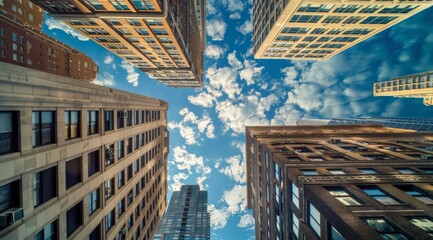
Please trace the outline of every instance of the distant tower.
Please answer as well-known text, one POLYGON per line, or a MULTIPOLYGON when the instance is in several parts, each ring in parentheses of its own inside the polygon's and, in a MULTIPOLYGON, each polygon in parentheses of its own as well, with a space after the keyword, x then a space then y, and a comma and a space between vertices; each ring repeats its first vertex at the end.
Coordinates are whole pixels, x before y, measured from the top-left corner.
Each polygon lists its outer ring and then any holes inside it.
POLYGON ((155 235, 155 240, 172 239, 206 240, 210 239, 210 216, 207 210, 207 191, 200 191, 199 186, 197 185, 183 185, 180 191, 175 191, 172 196, 167 210, 162 219, 155 235))
POLYGON ((404 98, 423 98, 424 105, 429 106, 433 106, 433 71, 428 72, 416 74, 395 78, 389 81, 379 82, 374 83, 374 96, 390 96, 404 98))
POLYGON ((339 1, 333 0, 329 1, 297 0, 277 0, 271 1, 255 0, 253 10, 253 48, 255 59, 285 59, 308 60, 324 60, 341 52, 395 24, 431 6, 432 2, 428 0, 414 1, 376 1, 372 0, 358 1, 339 1))
POLYGON ((117 1, 95 0, 54 1, 50 0, 35 0, 36 3, 49 13, 53 17, 60 20, 105 48, 149 75, 150 77, 158 80, 171 87, 202 87, 203 61, 204 47, 206 39, 205 31, 206 15, 206 0, 200 0, 127 0, 117 1))

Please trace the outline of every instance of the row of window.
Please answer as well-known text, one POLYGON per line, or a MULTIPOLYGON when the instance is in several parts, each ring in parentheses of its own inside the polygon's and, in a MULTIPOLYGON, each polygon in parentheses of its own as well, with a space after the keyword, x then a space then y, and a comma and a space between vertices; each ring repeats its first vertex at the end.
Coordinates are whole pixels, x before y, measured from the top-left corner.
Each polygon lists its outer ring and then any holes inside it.
MULTIPOLYGON (((336 4, 301 4, 299 8, 298 7, 298 12, 329 12, 336 4)), ((386 6, 378 13, 408 13, 419 6, 412 5, 395 5, 393 6, 386 6)), ((333 12, 340 13, 352 13, 357 12, 357 10, 361 8, 361 5, 349 4, 344 4, 337 7, 333 12)), ((368 6, 360 10, 359 13, 373 13, 384 6, 381 5, 368 5, 368 6)))
MULTIPOLYGON (((420 167, 418 171, 412 168, 394 168, 398 173, 403 174, 418 174, 422 173, 429 174, 433 174, 433 168, 424 168, 420 167)), ((360 173, 367 174, 377 174, 381 173, 381 172, 373 168, 359 168, 360 173)), ((343 175, 347 173, 342 169, 336 168, 332 168, 334 169, 327 169, 327 173, 334 175, 343 175)), ((299 171, 301 171, 303 175, 318 175, 323 173, 319 173, 317 170, 311 169, 302 169, 299 171)), ((350 174, 354 174, 351 171, 350 174)))

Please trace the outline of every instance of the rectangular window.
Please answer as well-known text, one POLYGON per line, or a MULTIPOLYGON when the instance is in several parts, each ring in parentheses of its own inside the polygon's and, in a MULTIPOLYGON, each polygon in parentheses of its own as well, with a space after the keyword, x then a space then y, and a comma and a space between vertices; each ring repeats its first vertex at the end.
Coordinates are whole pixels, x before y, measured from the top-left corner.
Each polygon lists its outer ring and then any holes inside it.
POLYGON ((121 215, 122 216, 125 211, 125 202, 123 197, 118 203, 118 215, 119 219, 121 215))
POLYGON ((80 112, 76 111, 65 111, 64 115, 65 117, 65 140, 74 139, 80 137, 80 120, 79 115, 80 117, 80 112))
POLYGON ((131 137, 127 139, 127 154, 130 154, 132 151, 132 142, 133 138, 131 137))
POLYGON ((127 181, 128 181, 132 178, 133 174, 133 168, 132 164, 128 166, 127 169, 127 181))
POLYGON ((99 225, 93 230, 89 236, 89 240, 98 240, 102 239, 101 232, 101 224, 97 224, 99 225))
POLYGON ((118 110, 117 113, 117 128, 120 129, 124 127, 124 123, 125 113, 123 110, 118 110))
POLYGON ((118 175, 118 189, 119 189, 124 186, 125 182, 124 175, 124 170, 123 170, 119 172, 118 175))
POLYGON ((20 192, 21 194, 20 188, 20 184, 19 180, 16 180, 16 181, 0 186, 0 212, 2 212, 8 209, 20 207, 20 192))
POLYGON ((139 148, 140 144, 140 139, 139 141, 140 135, 136 135, 134 141, 134 150, 137 150, 139 148))
POLYGON ((310 203, 308 203, 308 223, 312 228, 316 234, 320 237, 321 235, 321 229, 320 212, 310 203))
POLYGON ((345 240, 345 239, 341 234, 340 232, 336 230, 332 225, 331 228, 331 239, 334 240, 345 240))
POLYGON ((109 199, 114 193, 114 178, 111 179, 104 182, 105 199, 109 199))
POLYGON ((68 189, 74 186, 82 181, 82 161, 81 157, 74 159, 66 162, 66 170, 65 168, 66 174, 66 189, 68 189))
POLYGON ((390 239, 407 240, 407 238, 392 226, 383 218, 363 218, 363 222, 375 230, 380 234, 383 239, 390 239))
POLYGON ((114 225, 115 223, 115 210, 113 209, 110 213, 105 216, 105 226, 106 232, 109 232, 114 225))
POLYGON ((318 172, 314 170, 301 170, 304 176, 305 175, 318 175, 318 172))
POLYGON ((411 223, 420 228, 424 231, 428 233, 429 235, 433 236, 433 222, 432 218, 428 217, 413 217, 409 218, 409 220, 411 223))
POLYGON ((346 173, 340 169, 331 169, 329 170, 328 170, 331 174, 336 175, 343 175, 346 173))
POLYGON ((70 237, 83 223, 83 206, 82 202, 80 202, 67 211, 67 220, 66 224, 67 228, 67 237, 70 237))
POLYGON ((299 220, 293 212, 292 214, 292 230, 297 239, 299 238, 299 220))
POLYGON ((128 192, 127 199, 127 205, 128 207, 132 204, 133 200, 133 190, 132 190, 128 192))
POLYGON ((351 196, 349 194, 344 188, 340 187, 326 187, 326 190, 338 200, 346 206, 352 206, 361 205, 361 203, 351 196))
POLYGON ((58 220, 56 220, 44 226, 44 228, 40 230, 40 231, 36 233, 35 238, 37 240, 41 239, 42 240, 53 240, 58 239, 58 220))
POLYGON ((19 151, 18 150, 18 128, 19 124, 18 119, 18 112, 0 112, 0 155, 2 154, 19 151))
POLYGON ((359 169, 362 173, 367 174, 376 174, 379 172, 374 169, 370 168, 362 168, 364 169, 359 169))
POLYGON ((375 186, 364 186, 360 187, 363 191, 371 197, 383 204, 386 205, 393 205, 400 204, 400 202, 390 196, 377 187, 375 186))
POLYGON ((114 130, 114 118, 113 111, 105 111, 104 113, 105 131, 110 131, 114 130))
POLYGON ((54 112, 50 111, 48 112, 42 111, 38 111, 36 112, 32 112, 32 121, 33 127, 32 125, 33 133, 33 145, 34 147, 39 146, 50 144, 55 142, 55 121, 54 112))
POLYGON ((113 164, 114 162, 115 157, 114 156, 114 144, 110 144, 112 145, 105 145, 104 150, 105 148, 105 166, 107 166, 113 164))
POLYGON ((128 217, 127 224, 127 225, 129 231, 132 227, 133 225, 133 215, 132 214, 128 217))
POLYGON ((293 183, 292 184, 292 201, 299 210, 299 190, 297 186, 293 183))
POLYGON ((36 207, 40 205, 57 196, 57 167, 51 167, 51 168, 41 171, 35 174, 34 175, 34 206, 36 207))
POLYGON ((415 172, 415 171, 409 168, 396 168, 396 170, 397 170, 402 174, 414 174, 415 172))
POLYGON ((137 109, 134 114, 134 124, 137 125, 139 124, 139 112, 137 109))
POLYGON ((141 123, 145 123, 145 111, 141 111, 141 115, 140 120, 141 118, 141 123))
POLYGON ((130 126, 132 126, 132 119, 133 115, 132 114, 132 110, 129 110, 125 113, 127 113, 126 119, 128 128, 130 126))
POLYGON ((124 140, 122 140, 118 142, 118 160, 119 160, 123 158, 125 154, 124 149, 124 140))
POLYGON ((96 210, 100 208, 100 203, 99 199, 100 193, 100 189, 98 188, 89 194, 88 199, 88 208, 89 216, 93 214, 96 210))
POLYGON ((99 150, 97 150, 88 154, 88 177, 89 177, 100 171, 100 155, 99 150))
POLYGON ((399 188, 402 192, 403 190, 406 194, 411 196, 426 204, 433 204, 433 199, 429 197, 427 193, 421 189, 418 188, 412 185, 400 185, 395 187, 399 188))
POLYGON ((94 134, 99 133, 99 123, 98 119, 99 115, 99 111, 88 111, 88 135, 90 135, 94 134))

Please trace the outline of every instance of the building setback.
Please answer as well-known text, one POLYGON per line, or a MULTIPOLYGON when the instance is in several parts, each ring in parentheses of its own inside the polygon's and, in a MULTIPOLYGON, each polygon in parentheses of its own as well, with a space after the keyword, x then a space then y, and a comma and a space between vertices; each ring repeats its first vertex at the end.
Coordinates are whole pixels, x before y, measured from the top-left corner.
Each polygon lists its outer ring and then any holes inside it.
POLYGON ((169 205, 162 219, 155 236, 154 240, 173 239, 205 240, 210 239, 210 215, 207 210, 207 191, 200 191, 199 185, 183 185, 180 190, 173 192, 169 205))
POLYGON ((360 1, 328 1, 296 0, 292 1, 284 0, 256 0, 253 7, 253 50, 255 58, 262 59, 286 59, 309 60, 324 60, 341 52, 395 24, 431 6, 432 2, 428 0, 412 1, 376 1, 372 0, 360 1))
POLYGON ((1 43, 0 48, 0 61, 14 64, 50 73, 85 81, 90 81, 96 78, 98 70, 96 63, 89 57, 67 45, 41 32, 43 13, 42 9, 28 0, 11 0, 9 1, 0 1, 0 39, 1 43))
POLYGON ((122 1, 84 0, 64 1, 34 0, 37 4, 50 13, 52 17, 62 20, 68 25, 146 73, 152 78, 156 79, 171 87, 200 87, 204 84, 202 80, 203 68, 203 56, 205 41, 205 0, 189 0, 185 1, 171 0, 140 0, 136 1, 126 0, 122 1))
POLYGON ((382 125, 386 127, 395 128, 408 129, 417 131, 422 132, 433 132, 433 118, 421 118, 399 117, 361 117, 359 118, 343 118, 321 119, 302 119, 297 121, 296 125, 300 126, 307 125, 344 125, 365 124, 370 125, 374 124, 378 124, 382 125))
POLYGON ((323 239, 377 240, 382 239, 431 239, 433 235, 433 171, 433 134, 400 129, 388 128, 377 125, 338 125, 336 126, 290 126, 268 127, 246 127, 247 180, 248 208, 253 209, 256 226, 256 239, 306 239, 310 240, 323 239))
POLYGON ((143 96, 75 80, 15 65, 0 62, 0 137, 0 239, 152 239, 157 226, 166 208, 168 138, 166 113, 168 108, 167 102, 143 96))
POLYGON ((395 78, 389 81, 378 82, 374 83, 374 96, 390 96, 402 98, 422 98, 424 105, 429 106, 433 106, 433 71, 428 72, 410 75, 395 78))

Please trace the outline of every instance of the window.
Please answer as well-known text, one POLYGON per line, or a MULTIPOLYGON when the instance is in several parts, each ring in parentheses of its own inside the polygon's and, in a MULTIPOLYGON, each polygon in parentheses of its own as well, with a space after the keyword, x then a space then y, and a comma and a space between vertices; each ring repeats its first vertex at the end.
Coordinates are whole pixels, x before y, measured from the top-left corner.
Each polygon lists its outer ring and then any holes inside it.
POLYGON ((128 181, 132 178, 133 174, 133 168, 132 164, 128 166, 127 169, 127 181, 128 181))
POLYGON ((314 170, 301 170, 304 176, 305 175, 318 175, 318 172, 314 170))
POLYGON ((133 200, 133 190, 132 190, 128 192, 127 199, 127 205, 128 207, 132 204, 133 200))
POLYGON ((65 114, 65 140, 73 139, 76 138, 80 137, 80 120, 79 118, 80 112, 76 111, 65 111, 64 116, 65 114))
POLYGON ((294 234, 297 237, 295 238, 299 238, 299 220, 293 212, 292 214, 292 230, 294 234))
POLYGON ((407 5, 403 6, 395 5, 397 6, 391 6, 383 8, 379 13, 408 13, 414 9, 418 7, 418 6, 411 5, 407 5))
POLYGON ((115 223, 115 210, 113 209, 110 213, 105 216, 105 226, 106 232, 109 232, 114 225, 115 223))
POLYGON ((298 209, 299 207, 299 190, 297 186, 293 183, 292 184, 292 201, 295 205, 298 209))
POLYGON ((119 172, 118 175, 118 189, 119 189, 124 186, 125 182, 124 175, 124 170, 123 170, 119 172))
POLYGON ((127 154, 130 154, 132 151, 132 142, 133 138, 131 137, 127 139, 127 154))
POLYGON ((345 240, 345 239, 341 234, 340 232, 336 230, 332 225, 331 227, 331 240, 345 240))
POLYGON ((128 109, 126 119, 128 128, 130 126, 132 126, 132 119, 133 115, 132 114, 132 110, 129 110, 128 109))
POLYGON ((124 140, 122 140, 118 142, 118 160, 122 159, 123 158, 125 153, 124 152, 124 140))
POLYGON ((40 230, 40 231, 36 233, 35 238, 37 240, 41 239, 42 240, 51 240, 58 239, 58 234, 57 236, 58 231, 57 229, 58 221, 56 220, 44 226, 44 228, 40 230))
POLYGON ((104 182, 105 195, 105 199, 109 199, 114 193, 114 178, 111 179, 104 182))
POLYGON ((395 170, 397 170, 402 174, 411 174, 415 173, 415 171, 409 168, 398 168, 395 170))
POLYGON ((67 211, 67 220, 66 224, 67 228, 67 237, 70 237, 83 223, 83 212, 82 214, 83 209, 82 202, 80 202, 67 211))
POLYGON ((100 171, 99 150, 97 150, 88 154, 88 175, 89 177, 100 171))
POLYGON ((0 212, 2 212, 8 209, 13 208, 20 207, 20 184, 19 180, 16 180, 16 181, 0 186, 0 212))
POLYGON ((411 223, 420 228, 426 232, 430 235, 433 236, 433 220, 429 217, 413 217, 409 218, 409 220, 411 223))
POLYGON ((33 134, 33 145, 34 147, 53 143, 55 142, 55 121, 54 112, 36 111, 38 112, 32 112, 33 134))
POLYGON ((331 174, 336 175, 343 175, 346 173, 340 169, 331 169, 329 170, 328 170, 331 174))
POLYGON ((40 205, 57 196, 57 167, 52 167, 50 168, 39 172, 34 175, 34 206, 36 207, 40 205))
POLYGON ((138 149, 140 145, 140 140, 139 139, 140 135, 136 135, 134 141, 134 150, 138 149))
POLYGON ((298 12, 329 12, 334 6, 334 4, 301 4, 301 5, 298 10, 298 12))
POLYGON ((141 111, 141 115, 140 120, 141 118, 141 123, 145 123, 145 111, 141 111))
POLYGON ((379 172, 374 169, 370 168, 362 168, 364 169, 359 169, 362 173, 367 174, 376 174, 379 172))
POLYGON ((110 144, 112 145, 105 145, 105 166, 106 166, 110 165, 114 163, 114 144, 110 144))
POLYGON ((326 188, 329 193, 335 197, 335 198, 346 206, 352 206, 361 205, 361 203, 349 195, 349 194, 344 188, 340 187, 328 187, 326 188))
POLYGON ((99 198, 100 194, 100 190, 98 187, 97 189, 90 193, 88 197, 88 206, 89 216, 93 214, 96 210, 100 208, 99 198))
POLYGON ((121 215, 122 216, 125 211, 125 202, 123 197, 118 203, 118 215, 119 219, 121 215))
POLYGON ((411 196, 426 204, 433 204, 433 199, 429 197, 427 193, 424 191, 412 185, 398 185, 400 186, 395 186, 398 188, 406 193, 406 194, 411 196))
POLYGON ((99 225, 93 230, 89 236, 89 240, 98 240, 102 239, 101 234, 101 224, 97 224, 99 225))
POLYGON ((392 21, 398 17, 394 17, 390 16, 388 17, 382 16, 377 16, 375 17, 369 17, 362 21, 361 24, 386 24, 392 21))
POLYGON ((19 151, 18 150, 18 128, 19 124, 18 119, 18 112, 0 112, 0 155, 2 154, 19 151))
POLYGON ((137 125, 139 124, 139 111, 136 110, 134 114, 134 124, 137 125))
POLYGON ((139 159, 137 159, 134 164, 134 173, 137 174, 139 170, 139 159))
POLYGON ((310 203, 308 203, 308 222, 309 226, 311 226, 315 233, 320 237, 321 235, 321 229, 320 214, 318 210, 310 203))
POLYGON ((317 23, 322 17, 323 16, 315 15, 294 15, 290 20, 290 22, 308 23, 317 23))
POLYGON ((132 214, 128 217, 127 224, 127 225, 129 231, 132 227, 133 223, 133 215, 132 214))
POLYGON ((68 189, 74 186, 82 181, 82 168, 81 157, 74 159, 66 162, 66 170, 65 168, 66 174, 66 189, 68 189))
POLYGON ((363 218, 363 222, 375 230, 380 234, 383 239, 408 240, 407 239, 407 238, 398 231, 386 221, 382 218, 363 218))
POLYGON ((94 134, 99 133, 98 125, 98 121, 99 113, 98 111, 88 111, 88 135, 90 135, 94 134))
POLYGON ((121 110, 118 110, 117 113, 117 128, 119 129, 124 127, 124 120, 125 112, 121 110))
POLYGON ((113 111, 105 111, 104 114, 105 127, 105 131, 110 131, 114 130, 114 118, 113 111))
POLYGON ((364 187, 360 187, 363 191, 371 197, 385 205, 391 205, 400 204, 400 202, 390 196, 377 187, 373 186, 362 186, 364 187))

